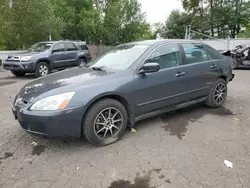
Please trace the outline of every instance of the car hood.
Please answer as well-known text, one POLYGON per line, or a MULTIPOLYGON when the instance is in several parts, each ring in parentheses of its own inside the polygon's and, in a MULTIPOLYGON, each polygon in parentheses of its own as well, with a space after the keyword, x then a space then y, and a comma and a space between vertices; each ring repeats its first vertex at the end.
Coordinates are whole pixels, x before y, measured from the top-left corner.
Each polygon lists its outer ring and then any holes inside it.
POLYGON ((86 85, 91 83, 89 82, 111 73, 100 71, 95 71, 91 69, 87 69, 78 67, 67 70, 55 73, 48 75, 49 76, 42 77, 31 82, 24 86, 19 93, 19 97, 23 99, 24 101, 29 102, 30 102, 40 96, 45 97, 47 97, 44 95, 52 95, 60 93, 72 91, 76 90, 77 86, 82 85, 80 86, 86 85))
POLYGON ((10 54, 7 55, 10 57, 17 56, 21 57, 26 56, 32 56, 40 53, 42 52, 33 52, 23 51, 25 52, 21 52, 10 54))

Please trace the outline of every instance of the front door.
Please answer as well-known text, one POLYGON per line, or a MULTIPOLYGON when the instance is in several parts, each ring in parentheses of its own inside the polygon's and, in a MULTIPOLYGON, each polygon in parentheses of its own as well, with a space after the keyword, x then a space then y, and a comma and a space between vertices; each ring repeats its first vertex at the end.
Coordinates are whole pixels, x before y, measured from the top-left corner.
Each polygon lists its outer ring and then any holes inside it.
POLYGON ((65 60, 65 47, 63 43, 59 43, 55 44, 53 48, 52 47, 52 51, 51 54, 49 58, 52 66, 52 68, 58 68, 62 67, 65 60))
POLYGON ((220 64, 219 61, 203 44, 196 44, 188 43, 182 45, 183 47, 186 59, 184 60, 185 64, 183 67, 185 68, 186 72, 185 80, 188 87, 189 100, 195 99, 207 96, 211 87, 213 83, 217 78, 221 70, 220 64))
POLYGON ((134 77, 136 94, 135 93, 136 110, 137 114, 134 114, 137 116, 160 109, 169 106, 184 102, 187 98, 186 97, 185 72, 181 66, 182 62, 181 54, 179 48, 178 44, 170 44, 158 47, 148 56, 144 63, 154 62, 159 63, 161 69, 157 72, 145 74, 141 74, 135 73, 134 77))

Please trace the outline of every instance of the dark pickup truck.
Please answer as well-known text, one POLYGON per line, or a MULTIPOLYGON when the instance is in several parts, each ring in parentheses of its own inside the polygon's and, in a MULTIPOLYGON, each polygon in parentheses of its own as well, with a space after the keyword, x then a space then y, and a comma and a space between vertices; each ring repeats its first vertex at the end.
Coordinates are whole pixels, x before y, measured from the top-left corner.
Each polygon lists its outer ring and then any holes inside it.
POLYGON ((39 77, 44 76, 55 70, 61 70, 72 67, 79 66, 83 66, 91 60, 91 56, 87 46, 85 42, 67 41, 50 41, 46 42, 41 42, 34 45, 27 51, 21 53, 8 55, 7 60, 3 63, 3 67, 5 70, 9 70, 16 76, 23 76, 27 73, 34 73, 35 77, 39 77))

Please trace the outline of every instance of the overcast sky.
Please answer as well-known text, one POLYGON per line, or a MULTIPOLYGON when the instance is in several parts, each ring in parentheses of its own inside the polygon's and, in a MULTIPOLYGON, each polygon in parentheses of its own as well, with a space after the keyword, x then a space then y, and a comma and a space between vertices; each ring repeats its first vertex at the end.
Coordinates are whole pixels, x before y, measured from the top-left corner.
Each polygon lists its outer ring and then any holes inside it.
POLYGON ((159 22, 164 22, 169 14, 170 14, 172 10, 177 9, 182 10, 182 7, 181 0, 138 0, 141 2, 142 6, 142 11, 147 13, 147 21, 151 24, 159 22))

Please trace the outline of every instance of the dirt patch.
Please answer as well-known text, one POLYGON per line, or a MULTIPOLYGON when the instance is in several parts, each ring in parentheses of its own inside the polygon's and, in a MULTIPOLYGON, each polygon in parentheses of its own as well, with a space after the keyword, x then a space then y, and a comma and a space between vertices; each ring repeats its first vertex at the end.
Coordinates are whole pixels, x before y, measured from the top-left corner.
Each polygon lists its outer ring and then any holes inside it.
POLYGON ((168 179, 166 179, 165 182, 171 184, 171 181, 168 179))
POLYGON ((166 123, 166 125, 162 127, 166 130, 164 131, 170 132, 170 135, 174 135, 178 137, 180 140, 184 137, 186 132, 187 132, 187 126, 188 126, 190 122, 196 122, 202 117, 207 114, 210 114, 220 116, 230 116, 235 115, 228 109, 224 107, 219 108, 215 109, 207 108, 203 106, 199 105, 196 105, 191 107, 182 109, 172 112, 162 115, 161 118, 162 122, 166 123))
POLYGON ((149 184, 150 180, 150 176, 148 175, 144 176, 141 177, 137 176, 134 181, 134 184, 132 184, 128 181, 123 180, 119 180, 111 183, 112 184, 108 187, 111 188, 157 188, 155 187, 151 187, 149 184))
POLYGON ((5 152, 3 157, 0 157, 0 163, 1 165, 2 163, 1 159, 2 160, 4 160, 13 156, 13 153, 11 152, 5 152))
POLYGON ((17 82, 15 81, 6 81, 4 82, 0 82, 0 87, 7 85, 13 84, 17 82))
POLYGON ((5 152, 4 155, 4 157, 0 157, 0 160, 5 159, 6 159, 13 156, 13 153, 11 152, 5 152))
POLYGON ((165 178, 165 174, 164 176, 163 174, 158 177, 161 179, 165 178))
POLYGON ((158 168, 160 169, 154 169, 150 171, 150 173, 153 172, 161 173, 159 172, 163 169, 158 168))
POLYGON ((32 155, 39 155, 45 151, 45 146, 43 145, 38 145, 34 146, 32 151, 32 155))

